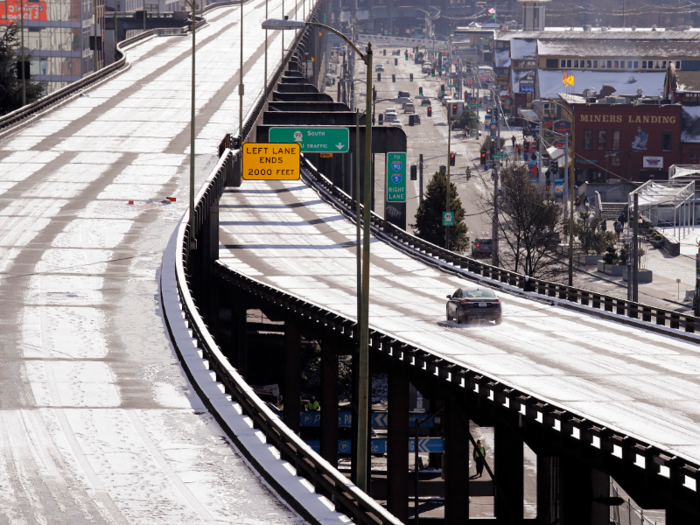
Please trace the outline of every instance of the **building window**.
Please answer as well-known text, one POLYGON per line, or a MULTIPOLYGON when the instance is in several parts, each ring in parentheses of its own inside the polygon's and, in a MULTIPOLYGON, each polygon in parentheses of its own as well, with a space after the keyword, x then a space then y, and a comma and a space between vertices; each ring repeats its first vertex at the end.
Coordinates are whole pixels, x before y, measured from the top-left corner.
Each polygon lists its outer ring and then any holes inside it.
POLYGON ((615 151, 620 150, 621 135, 621 131, 619 130, 613 130, 612 133, 612 138, 611 149, 615 151))
POLYGON ((571 68, 572 64, 572 60, 570 59, 561 59, 560 62, 560 67, 563 68, 571 68))
POLYGON ((665 151, 671 151, 672 147, 672 132, 670 131, 663 131, 662 134, 662 150, 665 151))
POLYGON ((677 70, 680 70, 681 68, 681 61, 675 61, 675 66, 677 70))
POLYGON ((689 156, 690 160, 694 162, 700 162, 700 148, 692 148, 694 149, 690 149, 689 156))
POLYGON ((647 69, 648 67, 648 61, 644 60, 641 62, 642 64, 641 68, 643 69, 647 69))
POLYGON ((584 129, 583 140, 583 149, 587 150, 591 150, 592 148, 592 130, 588 129, 586 129, 585 131, 584 129))
MULTIPOLYGON (((620 67, 620 61, 616 60, 612 63, 614 64, 613 67, 615 69, 619 69, 620 67)), ((623 69, 624 67, 624 61, 622 67, 623 69)))
POLYGON ((607 148, 607 130, 598 130, 598 144, 597 149, 600 150, 606 150, 607 148))

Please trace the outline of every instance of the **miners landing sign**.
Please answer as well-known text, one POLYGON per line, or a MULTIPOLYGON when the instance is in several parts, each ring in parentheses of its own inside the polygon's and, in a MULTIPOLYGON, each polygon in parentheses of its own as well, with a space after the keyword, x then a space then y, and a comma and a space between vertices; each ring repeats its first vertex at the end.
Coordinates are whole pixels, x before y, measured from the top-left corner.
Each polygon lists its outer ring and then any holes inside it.
POLYGON ((585 123, 615 123, 638 124, 677 124, 677 116, 643 115, 599 114, 581 114, 578 122, 585 123))

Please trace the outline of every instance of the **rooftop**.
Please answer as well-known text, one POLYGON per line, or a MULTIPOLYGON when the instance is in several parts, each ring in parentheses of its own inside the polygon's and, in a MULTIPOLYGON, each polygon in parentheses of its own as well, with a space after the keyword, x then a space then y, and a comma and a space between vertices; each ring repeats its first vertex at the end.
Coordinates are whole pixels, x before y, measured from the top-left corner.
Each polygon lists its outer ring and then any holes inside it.
POLYGON ((693 40, 671 41, 654 39, 650 40, 622 40, 616 39, 589 39, 585 41, 568 39, 560 40, 538 39, 537 44, 537 52, 539 56, 563 56, 605 58, 627 57, 634 58, 659 57, 681 57, 696 58, 700 51, 700 42, 693 40))

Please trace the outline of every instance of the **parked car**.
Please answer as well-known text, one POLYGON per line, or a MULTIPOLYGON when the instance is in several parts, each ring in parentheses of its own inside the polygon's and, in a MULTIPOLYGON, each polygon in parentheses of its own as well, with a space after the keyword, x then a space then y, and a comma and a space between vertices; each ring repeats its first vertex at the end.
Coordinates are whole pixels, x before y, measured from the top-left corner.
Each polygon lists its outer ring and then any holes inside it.
POLYGON ((496 294, 493 290, 486 288, 473 288, 463 289, 459 288, 451 295, 447 295, 446 316, 448 321, 454 319, 459 323, 471 320, 493 320, 496 325, 500 325, 502 321, 502 307, 501 302, 496 294))
POLYGON ((492 238, 479 237, 472 240, 472 257, 480 257, 482 256, 487 257, 492 255, 492 238))
POLYGON ((384 111, 384 120, 388 122, 394 121, 398 119, 398 113, 396 109, 394 108, 390 108, 384 111))

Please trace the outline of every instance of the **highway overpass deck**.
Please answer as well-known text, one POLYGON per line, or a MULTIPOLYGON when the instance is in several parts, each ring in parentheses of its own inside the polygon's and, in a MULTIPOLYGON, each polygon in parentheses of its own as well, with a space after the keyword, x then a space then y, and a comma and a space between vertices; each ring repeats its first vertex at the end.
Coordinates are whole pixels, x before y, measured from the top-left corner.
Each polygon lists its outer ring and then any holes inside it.
MULTIPOLYGON (((0 135, 0 348, 0 484, 0 521, 15 523, 300 523, 300 517, 277 498, 242 459, 192 390, 173 351, 162 320, 156 278, 163 250, 186 207, 189 182, 190 38, 152 38, 128 51, 130 68, 35 119, 0 135)), ((199 180, 210 172, 221 137, 238 126, 238 60, 240 11, 235 6, 207 12, 208 26, 197 32, 197 167, 199 180)), ((263 85, 264 34, 258 22, 265 16, 265 1, 255 0, 246 5, 244 82, 248 84, 244 111, 248 111, 263 85)), ((270 34, 270 70, 281 60, 281 36, 270 34)), ((269 2, 270 13, 280 12, 281 1, 269 2)), ((286 2, 287 14, 294 18, 294 2, 286 2)))
MULTIPOLYGON (((695 462, 700 461, 700 405, 697 401, 700 390, 700 347, 696 344, 593 315, 556 306, 548 301, 501 293, 505 318, 501 325, 461 325, 445 319, 445 296, 470 282, 438 270, 373 237, 371 258, 370 327, 477 371, 625 434, 659 446, 663 450, 695 462)), ((220 261, 237 271, 350 318, 357 317, 356 290, 355 226, 302 181, 269 183, 245 181, 240 188, 227 190, 220 201, 220 261)))

